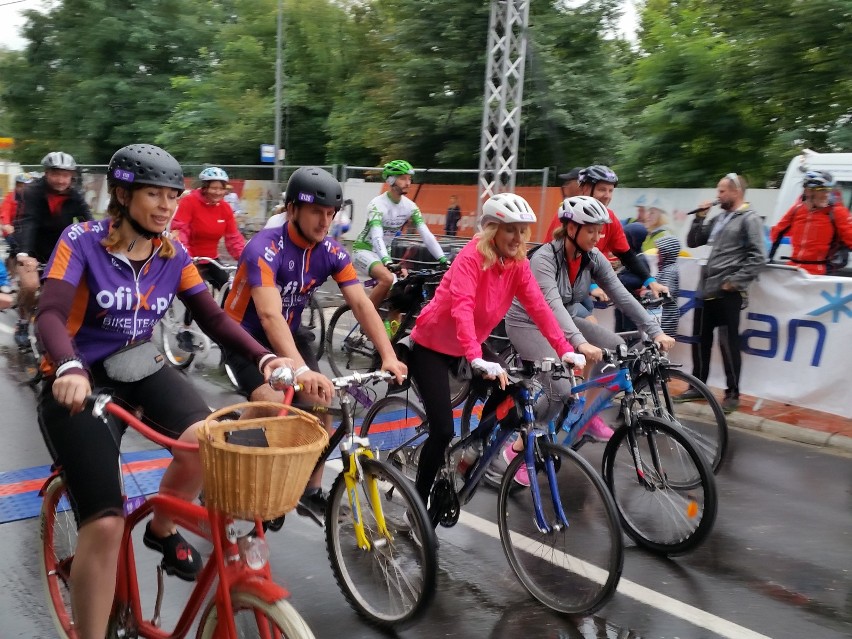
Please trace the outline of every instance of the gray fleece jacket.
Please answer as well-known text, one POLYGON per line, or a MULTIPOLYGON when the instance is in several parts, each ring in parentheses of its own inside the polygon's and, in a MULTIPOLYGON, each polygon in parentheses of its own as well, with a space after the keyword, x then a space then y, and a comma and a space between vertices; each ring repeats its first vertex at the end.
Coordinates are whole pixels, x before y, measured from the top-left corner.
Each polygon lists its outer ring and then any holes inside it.
MULTIPOLYGON (((538 248, 530 258, 531 269, 547 301, 571 345, 575 348, 587 341, 577 328, 567 308, 585 299, 589 294, 590 286, 593 281, 599 285, 619 309, 632 319, 637 326, 652 339, 662 333, 662 329, 623 286, 606 258, 596 248, 583 257, 579 273, 573 285, 569 282, 563 239, 553 241, 538 248)), ((533 323, 520 303, 515 298, 506 316, 506 323, 521 326, 533 323)))
POLYGON ((766 256, 762 220, 748 203, 744 204, 725 222, 726 213, 719 214, 705 224, 705 219, 696 217, 693 221, 687 237, 687 245, 694 248, 706 244, 713 235, 711 252, 703 269, 697 293, 705 299, 721 296, 722 285, 728 281, 737 291, 745 292, 766 265, 766 256), (713 230, 720 222, 725 225, 714 235, 713 230))

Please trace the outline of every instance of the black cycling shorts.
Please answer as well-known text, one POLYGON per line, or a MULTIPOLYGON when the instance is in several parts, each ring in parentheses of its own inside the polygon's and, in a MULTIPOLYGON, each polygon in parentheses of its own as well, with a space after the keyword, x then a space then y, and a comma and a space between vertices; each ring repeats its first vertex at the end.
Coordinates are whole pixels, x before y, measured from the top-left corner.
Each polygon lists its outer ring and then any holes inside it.
MULTIPOLYGON (((124 516, 123 499, 120 485, 118 448, 124 427, 116 425, 111 417, 109 425, 91 415, 90 409, 71 416, 68 410, 57 403, 52 395, 52 378, 43 383, 38 401, 38 416, 40 429, 54 461, 61 467, 78 525, 108 515, 124 516)), ((131 411, 141 408, 144 414, 142 422, 163 434, 175 439, 194 423, 204 420, 212 411, 186 376, 170 366, 165 366, 155 373, 136 383, 122 383, 109 380, 100 364, 92 368, 95 388, 111 394, 113 399, 131 411)))
MULTIPOLYGON (((248 398, 255 389, 263 385, 265 381, 255 362, 233 352, 226 352, 226 362, 229 366, 238 384, 240 392, 248 398)), ((305 363, 312 371, 319 372, 319 365, 315 355, 315 350, 313 344, 305 330, 296 330, 293 335, 294 341, 298 351, 305 363)), ((266 341, 255 336, 257 340, 272 352, 271 346, 266 341)))

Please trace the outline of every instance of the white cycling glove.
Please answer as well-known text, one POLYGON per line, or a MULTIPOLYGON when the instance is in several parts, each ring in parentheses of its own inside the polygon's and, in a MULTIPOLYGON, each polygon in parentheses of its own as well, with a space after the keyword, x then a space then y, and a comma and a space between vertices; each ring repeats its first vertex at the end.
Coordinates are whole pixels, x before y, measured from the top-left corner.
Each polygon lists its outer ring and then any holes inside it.
POLYGON ((473 370, 483 373, 484 375, 496 377, 506 372, 500 363, 487 361, 481 358, 476 358, 470 363, 473 370))
POLYGON ((571 365, 575 367, 582 368, 586 367, 586 360, 585 356, 579 353, 575 352, 567 352, 561 356, 561 360, 563 363, 571 365))

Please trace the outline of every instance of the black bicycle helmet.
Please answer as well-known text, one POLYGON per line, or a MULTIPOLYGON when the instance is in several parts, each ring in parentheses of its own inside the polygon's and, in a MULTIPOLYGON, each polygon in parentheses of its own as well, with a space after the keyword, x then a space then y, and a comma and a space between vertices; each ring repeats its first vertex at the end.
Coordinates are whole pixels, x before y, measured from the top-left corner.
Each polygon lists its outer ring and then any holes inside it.
POLYGON ((131 144, 120 149, 113 155, 108 167, 107 178, 110 185, 128 186, 132 184, 143 184, 164 187, 174 188, 182 193, 185 189, 182 169, 178 161, 170 154, 161 148, 147 144, 131 144))
POLYGON ((592 186, 600 182, 612 183, 616 187, 618 183, 618 178, 615 172, 607 166, 603 165, 592 165, 580 171, 578 180, 580 184, 592 184, 592 186))
POLYGON ((339 211, 342 205, 342 189, 339 182, 328 172, 321 168, 315 167, 299 167, 290 177, 287 184, 284 201, 285 205, 291 202, 298 203, 314 203, 323 206, 330 206, 339 211))

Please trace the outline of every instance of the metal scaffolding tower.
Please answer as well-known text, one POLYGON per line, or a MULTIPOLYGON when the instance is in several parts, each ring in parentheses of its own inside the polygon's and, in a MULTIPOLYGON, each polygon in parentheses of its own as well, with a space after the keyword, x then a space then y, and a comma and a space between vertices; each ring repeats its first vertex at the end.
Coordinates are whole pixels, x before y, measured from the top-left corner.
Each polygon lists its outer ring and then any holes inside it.
POLYGON ((490 16, 480 154, 478 190, 478 214, 483 202, 494 194, 514 190, 520 129, 530 0, 492 0, 490 16))

